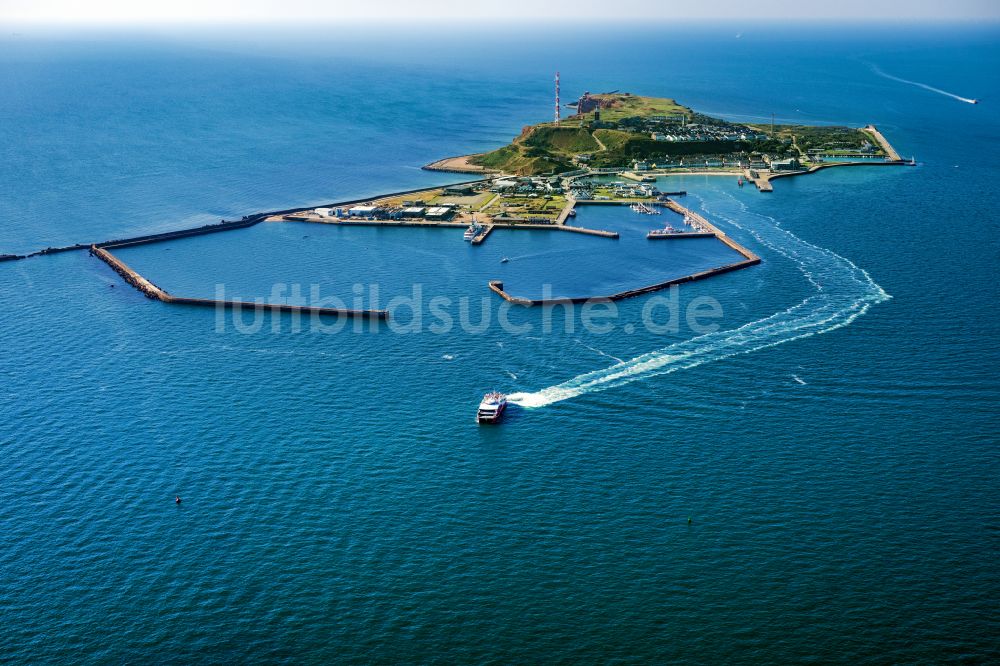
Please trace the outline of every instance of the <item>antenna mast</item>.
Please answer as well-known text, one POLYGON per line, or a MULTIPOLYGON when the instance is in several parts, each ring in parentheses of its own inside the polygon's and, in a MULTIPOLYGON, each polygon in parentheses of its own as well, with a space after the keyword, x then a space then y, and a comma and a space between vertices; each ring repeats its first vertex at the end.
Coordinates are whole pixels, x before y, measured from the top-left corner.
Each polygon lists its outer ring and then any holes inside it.
POLYGON ((560 124, 561 115, 560 102, 560 75, 558 70, 555 75, 555 98, 554 121, 556 125, 560 124))

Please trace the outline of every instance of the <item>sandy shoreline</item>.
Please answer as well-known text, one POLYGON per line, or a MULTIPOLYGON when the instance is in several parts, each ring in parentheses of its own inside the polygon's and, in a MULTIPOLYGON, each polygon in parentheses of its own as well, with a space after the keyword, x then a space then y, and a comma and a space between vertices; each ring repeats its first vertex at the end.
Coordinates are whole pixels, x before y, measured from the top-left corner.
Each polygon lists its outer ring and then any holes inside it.
POLYGON ((457 156, 445 158, 426 165, 421 168, 425 170, 454 172, 461 173, 488 173, 493 171, 481 166, 469 163, 469 160, 482 154, 474 154, 470 155, 457 156))

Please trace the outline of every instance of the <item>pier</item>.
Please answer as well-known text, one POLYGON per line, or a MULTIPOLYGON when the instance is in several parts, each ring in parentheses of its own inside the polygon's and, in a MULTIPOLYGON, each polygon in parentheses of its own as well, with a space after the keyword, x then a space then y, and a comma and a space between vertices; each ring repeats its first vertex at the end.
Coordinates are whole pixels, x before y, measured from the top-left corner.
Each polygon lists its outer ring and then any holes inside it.
POLYGON ((651 293, 689 282, 697 281, 718 275, 742 269, 760 263, 759 259, 731 263, 684 276, 645 286, 608 295, 601 295, 578 297, 570 297, 547 299, 527 299, 511 295, 505 291, 503 282, 494 280, 488 283, 490 289, 509 302, 526 306, 548 306, 562 304, 579 304, 616 301, 639 296, 651 293))
POLYGON ((882 149, 889 160, 897 162, 903 162, 901 157, 884 136, 872 123, 862 129, 867 132, 875 139, 882 149))
POLYGON ((694 231, 696 232, 655 233, 651 232, 647 234, 647 239, 652 240, 674 240, 700 238, 713 238, 717 235, 713 232, 694 231))
POLYGON ((455 156, 441 159, 421 167, 423 170, 448 172, 457 173, 486 173, 496 171, 478 165, 472 164, 469 160, 482 154, 476 154, 460 156, 455 156))
POLYGON ((486 224, 479 227, 475 235, 470 240, 471 245, 477 245, 481 244, 492 231, 494 226, 490 224, 486 224))
MULTIPOLYGON (((322 219, 294 214, 276 215, 269 216, 267 221, 278 221, 282 220, 342 226, 363 226, 399 228, 406 227, 441 228, 468 229, 469 222, 413 220, 406 220, 347 218, 330 218, 322 219)), ((484 222, 483 226, 490 227, 490 232, 494 229, 505 229, 561 231, 612 238, 619 238, 619 233, 612 231, 571 226, 564 223, 549 223, 523 222, 518 218, 497 216, 489 222, 484 222)), ((600 203, 612 203, 619 205, 626 202, 596 202, 600 203)))
MULTIPOLYGON (((744 173, 744 177, 755 185, 760 192, 773 192, 773 187, 769 181, 773 174, 767 173, 762 173, 756 170, 747 169, 744 173)), ((793 175, 802 172, 788 172, 788 175, 793 175)))
POLYGON ((807 169, 791 171, 767 172, 761 172, 754 170, 756 176, 751 175, 751 169, 745 172, 744 177, 755 184, 760 192, 773 192, 772 180, 814 173, 826 169, 844 167, 898 166, 915 166, 914 161, 873 159, 872 160, 849 162, 833 162, 811 165, 807 169))
POLYGON ((744 257, 750 263, 749 265, 760 263, 760 258, 749 250, 736 242, 701 215, 684 207, 672 200, 667 200, 666 206, 676 212, 693 220, 701 229, 706 230, 712 233, 721 241, 744 257))
POLYGON ((142 293, 148 298, 170 304, 191 305, 219 308, 245 310, 264 310, 277 312, 355 317, 361 317, 377 320, 386 320, 389 314, 384 310, 361 310, 255 302, 232 300, 221 300, 173 296, 137 272, 115 256, 105 247, 91 245, 90 254, 99 258, 109 266, 126 282, 142 293))

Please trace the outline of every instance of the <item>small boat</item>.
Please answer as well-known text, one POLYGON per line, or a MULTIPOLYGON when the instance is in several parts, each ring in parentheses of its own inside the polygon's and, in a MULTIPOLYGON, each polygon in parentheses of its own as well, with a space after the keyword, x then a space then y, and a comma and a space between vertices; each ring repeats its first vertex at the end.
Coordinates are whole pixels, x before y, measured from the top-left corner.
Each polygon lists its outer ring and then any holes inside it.
POLYGON ((738 180, 738 186, 742 188, 744 184, 744 181, 742 177, 741 176, 738 180))
POLYGON ((491 392, 484 395, 477 411, 477 423, 496 423, 500 420, 507 405, 507 400, 504 394, 497 392, 491 392))
POLYGON ((505 256, 501 258, 500 263, 507 263, 511 260, 507 257, 505 256))
POLYGON ((569 217, 576 217, 577 213, 577 212, 575 209, 571 209, 568 214, 569 217))
POLYGON ((629 207, 634 211, 643 214, 656 215, 660 214, 660 211, 644 203, 635 203, 629 207))

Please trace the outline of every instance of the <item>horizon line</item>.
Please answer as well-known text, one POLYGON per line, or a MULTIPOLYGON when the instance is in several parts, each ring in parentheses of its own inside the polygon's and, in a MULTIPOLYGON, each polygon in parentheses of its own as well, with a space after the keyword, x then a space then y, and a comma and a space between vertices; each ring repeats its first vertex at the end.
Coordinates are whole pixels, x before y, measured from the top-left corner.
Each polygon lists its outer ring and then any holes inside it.
MULTIPOLYGON (((341 25, 381 25, 404 26, 416 23, 423 25, 481 25, 482 19, 457 17, 445 19, 409 16, 385 18, 363 17, 345 17, 341 18, 300 16, 296 17, 182 18, 172 17, 132 19, 128 18, 107 20, 45 19, 18 17, 12 19, 0 17, 0 29, 22 26, 57 27, 190 27, 194 26, 217 27, 279 27, 288 26, 320 28, 341 25)), ((566 25, 681 25, 697 24, 706 25, 762 25, 779 26, 785 24, 826 26, 847 24, 881 26, 889 24, 1000 24, 1000 15, 993 17, 971 17, 967 16, 941 17, 916 16, 912 17, 887 16, 863 17, 760 17, 718 18, 714 17, 648 18, 619 17, 605 18, 578 17, 560 18, 557 24, 566 25)), ((518 24, 524 31, 551 30, 555 26, 542 22, 527 27, 515 18, 491 17, 492 24, 518 24)))

